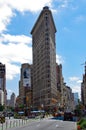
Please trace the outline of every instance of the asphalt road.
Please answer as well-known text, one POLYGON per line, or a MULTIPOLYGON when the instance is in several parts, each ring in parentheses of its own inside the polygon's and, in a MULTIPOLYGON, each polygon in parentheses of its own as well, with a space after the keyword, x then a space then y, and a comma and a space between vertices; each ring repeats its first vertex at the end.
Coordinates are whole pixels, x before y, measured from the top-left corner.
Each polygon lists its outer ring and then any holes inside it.
POLYGON ((39 120, 31 122, 28 124, 24 126, 20 127, 19 127, 8 129, 6 130, 76 130, 76 123, 74 122, 69 121, 65 121, 50 119, 42 119, 44 120, 39 120))

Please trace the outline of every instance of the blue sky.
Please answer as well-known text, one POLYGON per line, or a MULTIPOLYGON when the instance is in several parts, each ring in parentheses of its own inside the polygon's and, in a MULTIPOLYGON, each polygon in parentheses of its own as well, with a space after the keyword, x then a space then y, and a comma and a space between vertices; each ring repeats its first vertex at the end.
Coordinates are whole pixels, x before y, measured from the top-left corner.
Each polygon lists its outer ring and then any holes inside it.
POLYGON ((7 65, 6 66, 6 86, 8 95, 8 99, 13 91, 16 95, 17 96, 19 92, 18 87, 18 83, 20 79, 20 72, 21 64, 24 63, 32 63, 32 38, 30 33, 40 13, 44 6, 49 6, 50 10, 52 10, 53 15, 55 23, 57 29, 56 38, 56 60, 57 62, 62 64, 64 81, 67 85, 71 87, 73 92, 78 92, 80 97, 80 89, 82 78, 84 71, 84 63, 86 59, 86 7, 86 0, 36 0, 36 2, 33 0, 0 0, 0 62, 7 65))

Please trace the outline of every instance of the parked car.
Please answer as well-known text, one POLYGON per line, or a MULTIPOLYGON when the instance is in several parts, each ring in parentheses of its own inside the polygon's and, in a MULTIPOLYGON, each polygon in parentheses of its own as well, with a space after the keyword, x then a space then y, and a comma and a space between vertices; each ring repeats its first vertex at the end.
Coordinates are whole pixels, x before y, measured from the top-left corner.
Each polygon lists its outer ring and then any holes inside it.
POLYGON ((64 121, 73 121, 73 116, 72 112, 64 112, 64 121))

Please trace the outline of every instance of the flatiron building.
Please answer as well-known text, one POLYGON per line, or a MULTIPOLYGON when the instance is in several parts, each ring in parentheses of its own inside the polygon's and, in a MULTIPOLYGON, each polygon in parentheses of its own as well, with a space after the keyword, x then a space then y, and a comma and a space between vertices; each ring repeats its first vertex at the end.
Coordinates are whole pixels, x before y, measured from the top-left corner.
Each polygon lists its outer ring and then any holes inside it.
POLYGON ((57 100, 57 92, 56 75, 56 46, 55 37, 56 29, 52 14, 51 9, 50 11, 49 7, 45 6, 41 12, 36 22, 33 27, 31 32, 32 36, 32 40, 33 56, 33 108, 38 109, 42 108, 45 109, 51 109, 56 106, 57 100))

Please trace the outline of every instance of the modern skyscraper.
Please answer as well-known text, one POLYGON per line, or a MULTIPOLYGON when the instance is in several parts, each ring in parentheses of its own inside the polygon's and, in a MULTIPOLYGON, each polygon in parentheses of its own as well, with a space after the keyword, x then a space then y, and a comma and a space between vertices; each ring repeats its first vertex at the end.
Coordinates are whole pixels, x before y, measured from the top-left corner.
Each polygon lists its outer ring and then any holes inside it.
POLYGON ((36 108, 43 108, 47 109, 48 108, 52 108, 56 105, 57 101, 57 92, 56 75, 56 46, 55 37, 56 29, 53 18, 52 13, 49 9, 49 7, 45 6, 47 7, 44 7, 39 16, 31 32, 32 36, 32 40, 33 54, 33 107, 36 108))
POLYGON ((75 94, 74 92, 74 100, 75 106, 78 105, 79 96, 77 91, 75 94))
POLYGON ((0 90, 2 90, 4 94, 4 105, 6 105, 7 96, 6 85, 6 69, 4 64, 0 63, 0 90))

